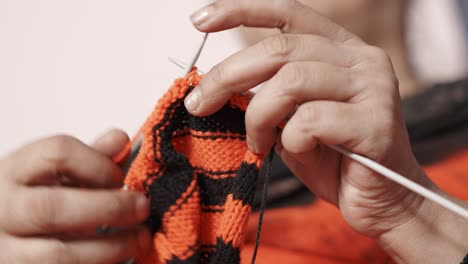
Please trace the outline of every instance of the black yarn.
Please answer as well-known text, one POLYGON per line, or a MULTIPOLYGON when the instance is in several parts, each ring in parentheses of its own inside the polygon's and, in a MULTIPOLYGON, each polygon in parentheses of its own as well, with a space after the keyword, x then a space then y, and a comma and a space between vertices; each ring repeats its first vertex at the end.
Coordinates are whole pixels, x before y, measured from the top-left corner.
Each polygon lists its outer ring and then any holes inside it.
POLYGON ((468 264, 468 253, 464 258, 462 262, 459 264, 468 264))
POLYGON ((261 201, 259 213, 259 218, 257 228, 255 243, 252 259, 251 263, 254 264, 256 260, 257 255, 260 242, 260 238, 263 220, 263 218, 266 206, 266 197, 270 178, 275 146, 273 146, 269 153, 268 159, 267 161, 265 173, 265 177, 261 201))

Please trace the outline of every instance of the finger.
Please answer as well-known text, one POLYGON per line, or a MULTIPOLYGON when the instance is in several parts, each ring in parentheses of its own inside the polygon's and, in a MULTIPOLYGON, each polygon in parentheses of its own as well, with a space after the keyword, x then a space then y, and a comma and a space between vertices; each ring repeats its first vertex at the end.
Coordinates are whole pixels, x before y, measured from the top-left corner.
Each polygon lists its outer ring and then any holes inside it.
POLYGON ((264 82, 270 78, 281 68, 288 63, 294 62, 313 61, 326 63, 341 67, 351 67, 358 61, 360 56, 364 56, 361 51, 352 47, 348 47, 331 41, 322 37, 314 36, 288 35, 278 35, 267 39, 249 48, 230 57, 221 63, 217 65, 205 75, 203 79, 185 101, 187 109, 194 115, 208 115, 213 113, 223 106, 233 94, 246 91, 264 82))
POLYGON ((288 122, 283 130, 281 139, 283 147, 290 153, 297 154, 307 153, 315 149, 318 142, 325 144, 336 145, 343 145, 351 149, 353 149, 365 140, 369 134, 367 128, 371 127, 368 120, 360 117, 367 117, 366 113, 353 105, 339 102, 327 101, 315 101, 302 104, 288 122))
POLYGON ((130 140, 127 134, 123 131, 119 129, 113 129, 100 136, 92 145, 92 147, 101 153, 109 157, 113 157, 119 153, 130 140))
POLYGON ((298 154, 291 153, 284 149, 277 150, 278 154, 282 160, 295 176, 296 176, 317 196, 335 205, 338 205, 338 192, 337 192, 340 181, 339 168, 340 170, 340 156, 335 152, 326 146, 320 145, 310 152, 298 154))
POLYGON ((105 264, 116 263, 130 259, 149 250, 151 246, 151 239, 148 230, 141 229, 107 236, 81 240, 69 241, 63 241, 51 239, 29 238, 21 238, 11 242, 14 254, 17 256, 15 260, 21 263, 37 263, 60 264, 64 263, 85 264, 105 264))
POLYGON ((295 110, 297 106, 309 101, 316 100, 350 101, 354 96, 358 94, 360 87, 353 82, 353 76, 348 68, 337 67, 329 64, 313 62, 296 62, 287 64, 272 78, 271 78, 252 100, 247 110, 245 119, 249 146, 255 153, 266 153, 275 141, 277 127, 295 110))
POLYGON ((76 182, 96 187, 117 187, 121 185, 123 180, 123 176, 121 170, 109 158, 74 138, 67 136, 57 136, 27 145, 7 158, 4 163, 5 167, 5 175, 12 177, 14 181, 20 184, 36 185, 41 184, 52 184, 60 181, 62 177, 70 178, 76 182))
POLYGON ((126 226, 136 225, 144 221, 149 216, 149 201, 143 194, 132 192, 77 189, 53 187, 38 187, 34 188, 20 188, 17 192, 16 198, 1 206, 2 218, 8 218, 2 221, 2 229, 7 230, 10 234, 21 235, 33 235, 55 233, 64 233, 77 231, 85 229, 93 229, 104 225, 121 227, 126 226))
POLYGON ((311 34, 323 36, 333 40, 356 44, 363 44, 362 40, 342 27, 333 22, 329 19, 319 14, 311 8, 295 0, 258 0, 254 1, 248 0, 218 0, 198 11, 192 16, 192 23, 200 30, 206 32, 214 32, 233 28, 242 25, 250 27, 259 27, 278 28, 284 33, 292 33, 311 34))
POLYGON ((314 101, 302 104, 288 122, 282 132, 282 141, 283 147, 291 153, 298 154, 304 153, 314 149, 318 142, 329 145, 341 145, 346 148, 355 153, 363 155, 381 164, 385 164, 389 162, 385 155, 381 156, 384 151, 393 148, 398 148, 400 144, 395 144, 395 138, 403 139, 396 143, 407 142, 407 136, 399 131, 404 131, 404 122, 399 122, 395 123, 395 120, 401 121, 401 115, 393 103, 387 101, 387 96, 383 96, 370 103, 344 103, 333 101, 314 101))

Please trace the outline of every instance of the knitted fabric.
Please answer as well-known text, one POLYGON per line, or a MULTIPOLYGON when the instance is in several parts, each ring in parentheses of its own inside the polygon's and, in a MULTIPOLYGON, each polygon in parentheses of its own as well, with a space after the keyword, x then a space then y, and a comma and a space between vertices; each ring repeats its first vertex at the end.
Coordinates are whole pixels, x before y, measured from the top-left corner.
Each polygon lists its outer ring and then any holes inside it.
POLYGON ((149 196, 151 201, 151 212, 147 222, 153 234, 154 250, 147 255, 137 257, 136 263, 148 264, 165 263, 215 263, 236 264, 240 262, 240 251, 245 235, 262 157, 250 152, 247 147, 244 120, 248 97, 240 95, 234 96, 219 112, 207 117, 194 117, 189 114, 184 105, 184 99, 201 78, 194 70, 187 77, 176 80, 172 87, 160 100, 155 109, 142 128, 143 141, 139 152, 130 168, 125 181, 130 190, 143 192, 149 196))

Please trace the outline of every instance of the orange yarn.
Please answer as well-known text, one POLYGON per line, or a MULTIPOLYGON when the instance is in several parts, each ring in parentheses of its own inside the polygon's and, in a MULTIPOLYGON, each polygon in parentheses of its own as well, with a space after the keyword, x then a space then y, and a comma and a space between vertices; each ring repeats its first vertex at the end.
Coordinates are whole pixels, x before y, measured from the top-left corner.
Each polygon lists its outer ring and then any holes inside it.
MULTIPOLYGON (((337 208, 321 200, 317 200, 313 205, 276 209, 266 211, 262 231, 262 241, 256 264, 280 263, 297 264, 307 264, 311 263, 318 264, 368 264, 395 263, 392 259, 383 251, 375 241, 356 232, 345 221, 337 208)), ((448 159, 424 168, 427 174, 441 189, 462 200, 468 200, 468 150, 456 154, 448 159)), ((252 255, 255 242, 255 235, 257 228, 258 215, 250 218, 245 245, 242 254, 243 264, 249 264, 248 258, 252 255)))
MULTIPOLYGON (((152 200, 152 215, 148 223, 154 233, 154 250, 148 255, 137 256, 136 263, 144 264, 175 263, 239 263, 239 254, 244 264, 249 263, 254 246, 258 217, 252 217, 248 222, 255 184, 262 157, 250 152, 246 147, 243 115, 248 103, 248 96, 235 96, 215 117, 201 118, 190 117, 185 111, 183 100, 190 90, 202 78, 193 71, 186 78, 178 79, 161 100, 141 130, 144 140, 138 155, 132 164, 125 183, 130 189, 146 193, 152 200), (173 166, 175 160, 186 158, 191 166, 173 166), (165 196, 172 198, 172 203, 159 201, 165 196), (167 209, 158 208, 165 203, 167 209)), ((257 264, 270 263, 304 264, 308 263, 327 264, 350 263, 393 263, 376 242, 357 233, 349 227, 335 207, 320 200, 311 205, 270 210, 266 212, 257 264)), ((426 168, 427 173, 446 191, 462 199, 468 199, 468 151, 455 155, 450 159, 426 168)), ((115 159, 119 164, 127 155, 130 145, 115 159)))
POLYGON ((188 114, 183 103, 185 97, 201 78, 194 70, 185 78, 178 79, 169 90, 159 101, 155 109, 142 128, 143 140, 139 153, 131 165, 125 183, 129 189, 146 193, 151 198, 151 214, 148 223, 154 234, 154 249, 148 256, 138 256, 136 263, 229 263, 236 264, 240 262, 240 251, 245 235, 259 169, 261 164, 262 157, 252 153, 247 149, 244 122, 244 116, 249 99, 245 96, 237 95, 217 113, 208 117, 195 117, 188 114))

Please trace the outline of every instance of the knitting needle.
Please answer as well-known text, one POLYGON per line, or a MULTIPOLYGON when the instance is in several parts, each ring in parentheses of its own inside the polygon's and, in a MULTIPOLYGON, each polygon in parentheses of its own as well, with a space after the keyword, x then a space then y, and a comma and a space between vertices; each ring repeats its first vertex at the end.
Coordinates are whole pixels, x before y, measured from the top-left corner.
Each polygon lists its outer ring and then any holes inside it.
POLYGON ((468 210, 445 198, 414 182, 400 174, 391 170, 380 164, 370 159, 360 155, 353 153, 346 149, 340 146, 329 145, 327 146, 331 148, 336 151, 353 160, 378 173, 416 193, 464 218, 468 220, 468 210))
MULTIPOLYGON (((184 62, 172 57, 168 57, 168 60, 173 63, 180 68, 184 70, 187 68, 187 64, 184 62)), ((197 71, 199 74, 203 74, 206 72, 200 71, 202 70, 197 69, 197 71)))
MULTIPOLYGON (((185 75, 188 75, 195 65, 205 45, 208 35, 208 33, 205 33, 197 51, 194 55, 192 59, 189 68, 186 63, 183 62, 172 57, 167 58, 169 59, 169 60, 183 69, 186 69, 185 75)), ((136 157, 141 147, 143 139, 143 135, 139 135, 136 141, 131 148, 131 149, 129 157, 136 157)), ((129 159, 128 164, 125 165, 125 169, 128 169, 129 166, 132 161, 133 160, 129 159)), ((122 189, 125 191, 129 190, 128 186, 124 185, 122 189)), ((197 71, 201 74, 203 72, 197 71)))
MULTIPOLYGON (((349 158, 374 171, 378 173, 416 193, 464 218, 464 219, 468 220, 468 210, 445 198, 414 182, 408 178, 398 173, 393 171, 378 163, 370 159, 360 155, 352 152, 340 146, 328 145, 327 146, 336 151, 349 158)), ((186 64, 176 59, 170 61, 182 69, 186 69, 186 64)))
MULTIPOLYGON (((192 59, 188 65, 185 65, 185 72, 184 76, 188 75, 192 70, 198 60, 203 49, 205 45, 206 41, 208 37, 208 33, 205 33, 204 35, 197 51, 192 58, 192 59)), ((176 64, 177 66, 177 63, 176 64)))

